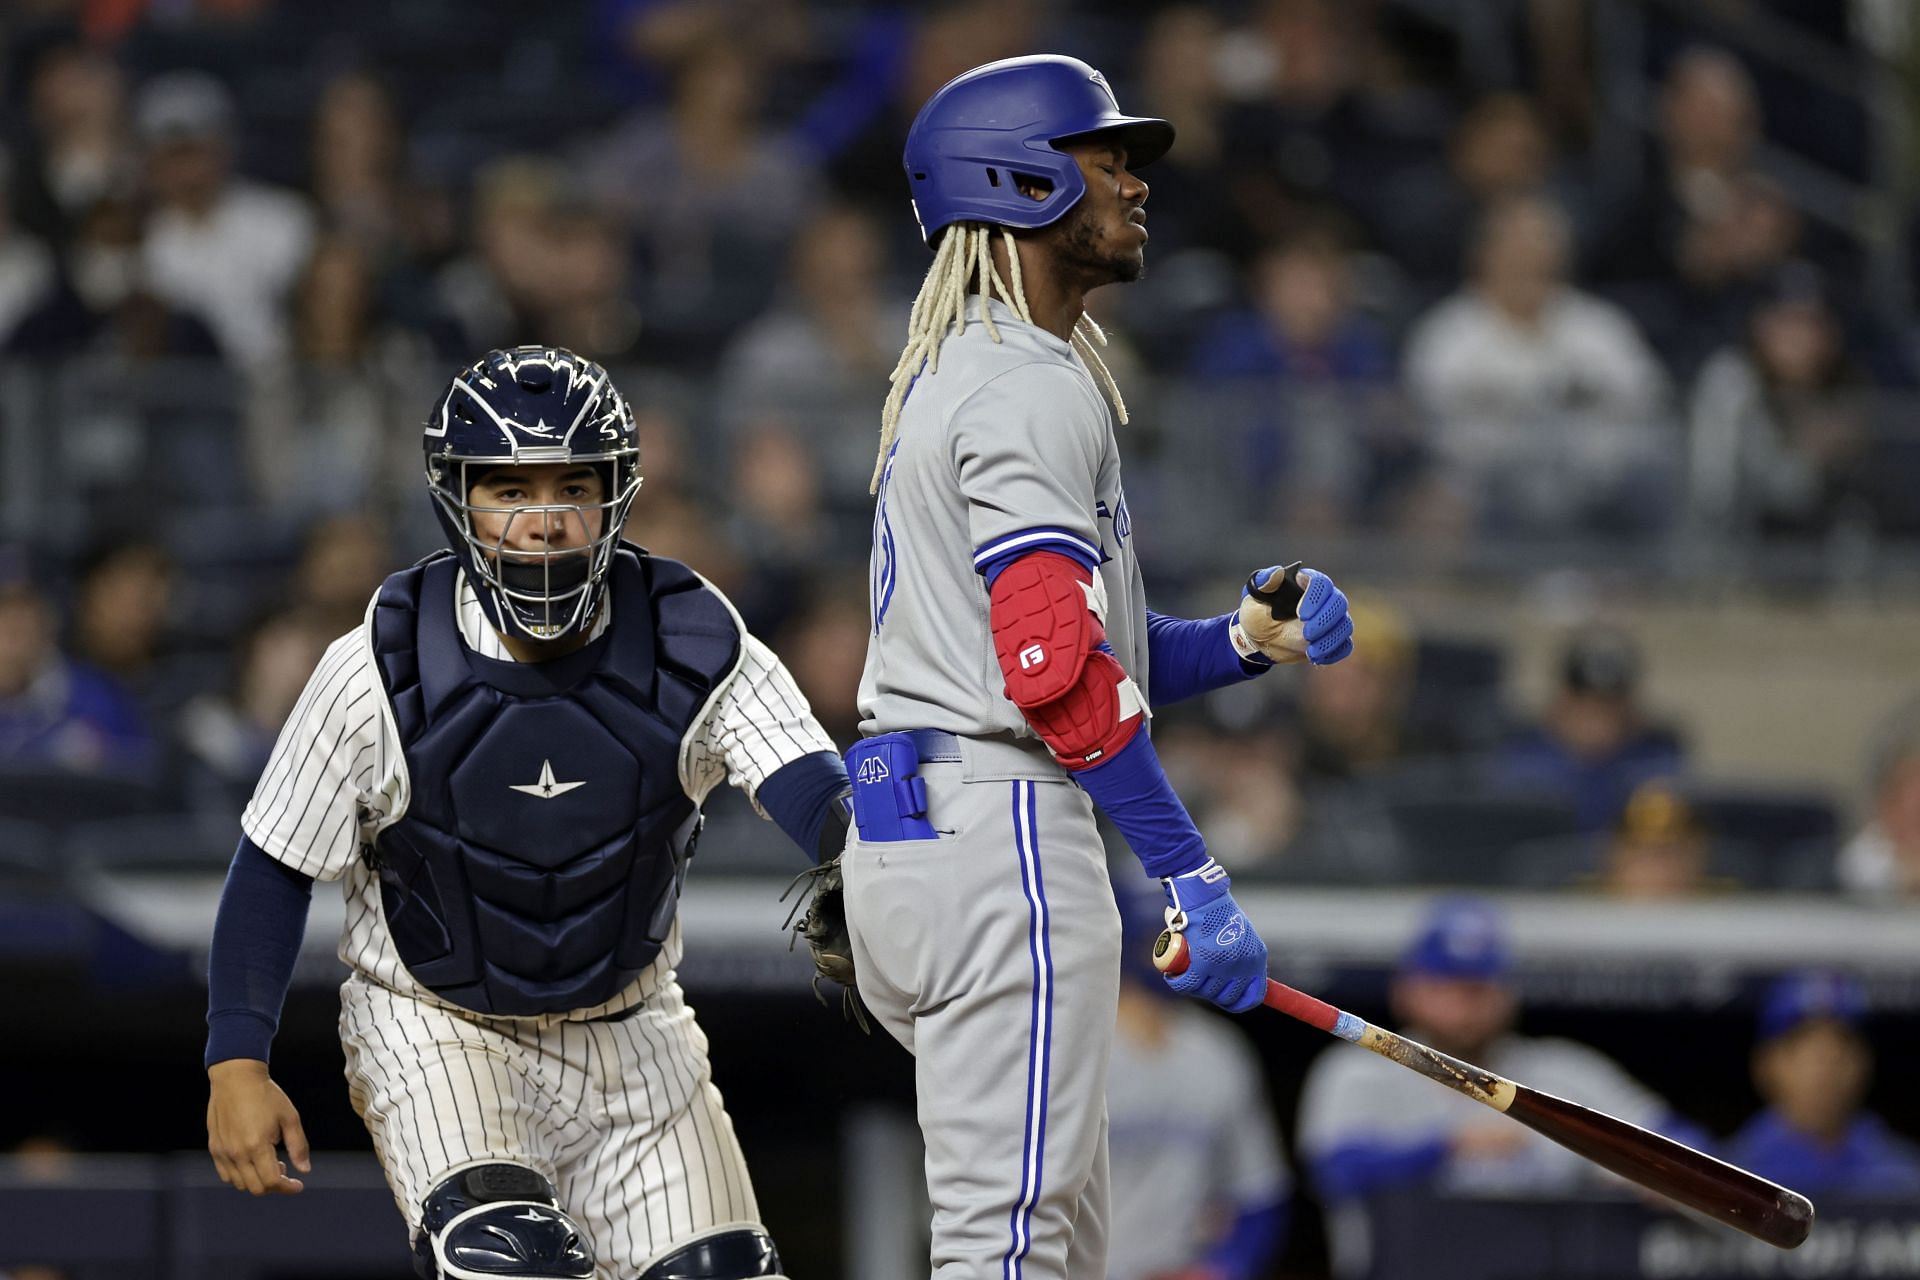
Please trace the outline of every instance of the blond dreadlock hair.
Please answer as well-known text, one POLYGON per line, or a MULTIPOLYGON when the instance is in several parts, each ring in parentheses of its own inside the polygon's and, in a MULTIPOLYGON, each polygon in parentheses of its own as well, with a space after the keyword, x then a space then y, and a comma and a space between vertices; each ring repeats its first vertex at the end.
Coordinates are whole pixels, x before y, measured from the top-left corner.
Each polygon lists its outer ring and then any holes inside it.
MULTIPOLYGON (((952 225, 942 237, 934 259, 910 311, 907 342, 890 376, 890 392, 883 407, 880 446, 868 492, 875 493, 897 434, 899 418, 907 391, 923 366, 930 372, 936 371, 941 345, 947 336, 962 334, 968 322, 966 301, 973 292, 980 296, 979 319, 994 343, 1002 340, 987 303, 997 295, 1021 321, 1034 323, 1025 298, 1020 261, 1013 235, 1007 228, 964 222, 952 225), (1011 284, 1000 276, 992 256, 992 233, 999 230, 1010 262, 1011 284)), ((1070 340, 1123 425, 1129 420, 1124 400, 1098 349, 1107 345, 1107 335, 1090 316, 1080 316, 1070 340)))

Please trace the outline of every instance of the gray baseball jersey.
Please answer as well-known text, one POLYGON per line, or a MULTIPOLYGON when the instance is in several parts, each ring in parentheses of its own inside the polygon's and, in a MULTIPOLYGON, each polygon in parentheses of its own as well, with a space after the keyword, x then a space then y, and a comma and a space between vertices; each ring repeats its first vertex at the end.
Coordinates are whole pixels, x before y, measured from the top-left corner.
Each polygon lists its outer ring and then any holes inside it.
MULTIPOLYGON (((706 1041, 676 982, 682 940, 676 920, 657 959, 614 998, 598 1006, 531 1018, 483 1017, 442 1002, 410 976, 389 933, 378 876, 361 855, 363 846, 406 813, 413 788, 364 624, 330 646, 287 723, 241 821, 248 838, 280 862, 320 880, 343 880, 348 914, 339 954, 353 972, 342 989, 341 1029, 352 1101, 368 1128, 409 1229, 418 1230, 424 1196, 453 1171, 470 1164, 502 1160, 534 1167, 555 1183, 564 1205, 587 1227, 605 1280, 626 1280, 667 1250, 705 1231, 758 1223, 756 1202, 741 1152, 709 1067, 706 1041)), ((779 659, 743 628, 739 661, 680 745, 681 785, 697 802, 724 779, 752 795, 785 762, 834 747, 779 659)), ((512 662, 462 574, 454 600, 461 638, 482 657, 512 662)), ((614 603, 609 597, 594 632, 604 629, 614 603)))
POLYGON ((936 372, 923 371, 907 399, 877 498, 871 566, 872 630, 860 697, 865 734, 932 728, 960 735, 960 759, 922 765, 932 839, 851 840, 843 860, 848 918, 860 991, 880 1023, 917 1057, 918 1114, 926 1144, 934 1274, 1024 1280, 1102 1280, 1107 1274, 1108 1203, 1105 1093, 1118 984, 1120 926, 1091 802, 1036 737, 1005 693, 989 624, 988 590, 978 570, 1006 552, 1052 548, 1094 563, 1110 645, 1144 695, 1147 673, 1144 605, 1110 411, 1071 345, 993 305, 999 343, 978 323, 975 298, 966 330, 944 340, 936 372))
POLYGON ((1168 1001, 1168 1038, 1150 1045, 1123 1034, 1116 1039, 1109 1072, 1108 1097, 1112 1218, 1109 1280, 1136 1280, 1180 1271, 1197 1263, 1230 1225, 1236 1211, 1281 1202, 1290 1191, 1290 1181, 1257 1058, 1243 1034, 1225 1020, 1196 1006, 1168 1001))
POLYGON ((920 373, 902 409, 896 445, 885 467, 875 510, 870 578, 872 634, 859 695, 863 734, 932 727, 967 736, 1033 736, 1023 716, 1006 697, 989 627, 988 600, 977 570, 995 557, 1025 548, 1067 549, 1098 563, 1108 641, 1145 698, 1148 680, 1144 601, 1110 409, 1072 347, 1045 330, 1020 322, 998 301, 990 304, 1002 340, 996 344, 978 321, 942 344, 937 371, 920 373))

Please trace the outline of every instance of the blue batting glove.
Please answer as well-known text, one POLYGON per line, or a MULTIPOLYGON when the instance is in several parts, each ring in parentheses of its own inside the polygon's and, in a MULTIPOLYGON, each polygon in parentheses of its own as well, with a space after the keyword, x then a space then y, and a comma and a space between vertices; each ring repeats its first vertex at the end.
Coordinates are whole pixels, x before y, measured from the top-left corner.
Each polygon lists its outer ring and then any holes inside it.
POLYGON ((1247 658, 1250 649, 1274 663, 1294 663, 1304 660, 1320 666, 1340 661, 1352 652, 1352 626, 1346 597, 1324 573, 1297 565, 1271 566, 1253 573, 1244 585, 1236 625, 1235 646, 1247 658))
POLYGON ((1179 994, 1196 995, 1234 1013, 1244 1012, 1262 1003, 1266 992, 1268 955, 1266 946, 1231 896, 1229 879, 1223 867, 1211 859, 1195 871, 1161 880, 1169 902, 1168 927, 1187 939, 1188 966, 1182 974, 1166 976, 1169 986, 1179 994))

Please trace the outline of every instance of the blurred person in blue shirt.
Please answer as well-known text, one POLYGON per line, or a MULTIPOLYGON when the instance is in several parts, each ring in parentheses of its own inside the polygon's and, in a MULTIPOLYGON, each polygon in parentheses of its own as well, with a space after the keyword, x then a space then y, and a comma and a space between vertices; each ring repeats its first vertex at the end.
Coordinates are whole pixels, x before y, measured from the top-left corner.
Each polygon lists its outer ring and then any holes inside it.
POLYGON ((1293 527, 1338 527, 1379 487, 1381 470, 1391 461, 1393 427, 1404 420, 1391 393, 1394 365, 1387 335, 1356 307, 1352 262, 1336 226, 1314 223, 1268 249, 1256 260, 1248 279, 1252 305, 1224 314, 1202 334, 1189 359, 1189 371, 1200 384, 1227 395, 1226 428, 1239 476, 1263 493, 1277 482, 1285 496, 1276 504, 1293 527))
POLYGON ((1562 653, 1560 685, 1537 726, 1511 739, 1493 755, 1491 773, 1501 786, 1564 796, 1573 805, 1582 831, 1607 831, 1621 815, 1636 787, 1649 780, 1683 773, 1686 755, 1674 732, 1651 722, 1639 699, 1643 658, 1633 637, 1615 628, 1588 626, 1575 635, 1562 653))
POLYGON ((1763 1005, 1752 1063, 1755 1085, 1767 1105, 1732 1138, 1726 1158, 1762 1176, 1814 1197, 1823 1194, 1913 1198, 1920 1195, 1920 1147, 1893 1134, 1883 1121, 1862 1106, 1873 1070, 1873 1052, 1861 1029, 1867 1002, 1858 982, 1844 975, 1812 972, 1784 977, 1771 988, 1763 1005))
POLYGON ((1162 925, 1164 899, 1156 882, 1116 869, 1114 890, 1122 921, 1122 980, 1107 1094, 1112 1202, 1109 1280, 1248 1280, 1266 1274, 1286 1235, 1291 1183, 1258 1056, 1232 1021, 1180 1000, 1151 962, 1152 945, 1162 925))
POLYGON ((57 645, 54 609, 29 573, 24 552, 0 548, 0 763, 106 773, 139 771, 153 764, 154 745, 133 698, 109 676, 62 653, 57 645))
MULTIPOLYGON (((1299 1111, 1299 1149, 1322 1196, 1332 1209, 1378 1193, 1424 1185, 1450 1194, 1553 1195, 1591 1185, 1606 1176, 1577 1155, 1464 1097, 1376 1055, 1333 1044, 1315 1061, 1307 1076, 1299 1111)), ((1505 918, 1494 906, 1473 898, 1453 898, 1434 903, 1401 959, 1389 992, 1395 1019, 1409 1037, 1506 1077, 1697 1144, 1698 1134, 1658 1096, 1597 1050, 1571 1040, 1520 1035, 1515 1029, 1519 1008, 1505 918)))

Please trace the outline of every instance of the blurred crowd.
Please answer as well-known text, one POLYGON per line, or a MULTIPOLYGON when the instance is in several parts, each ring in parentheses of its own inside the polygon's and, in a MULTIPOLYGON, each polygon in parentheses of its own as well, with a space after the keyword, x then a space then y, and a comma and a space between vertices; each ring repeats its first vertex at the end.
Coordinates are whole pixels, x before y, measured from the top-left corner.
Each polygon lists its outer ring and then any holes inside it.
MULTIPOLYGON (((1152 171, 1150 275, 1092 300, 1117 337, 1111 361, 1136 410, 1128 479, 1160 608, 1214 611, 1181 586, 1232 579, 1246 541, 1382 535, 1397 547, 1525 547, 1569 536, 1612 548, 1899 544, 1920 530, 1920 445, 1900 217, 1840 217, 1822 193, 1883 189, 1886 117, 1861 93, 1741 53, 1748 21, 1858 68, 1863 87, 1903 56, 1866 4, 1730 0, 1691 20, 1678 7, 1577 0, 1506 6, 1283 0, 1203 4, 964 0, 909 6, 781 0, 585 0, 528 14, 506 0, 21 0, 0 16, 0 493, 0 785, 18 849, 80 818, 236 813, 319 651, 357 621, 380 576, 435 544, 419 477, 417 425, 450 373, 491 346, 559 343, 610 365, 641 415, 647 481, 628 536, 697 564, 788 659, 833 733, 849 739, 862 648, 871 437, 925 256, 897 160, 911 113, 947 77, 993 57, 1057 47, 1103 65, 1130 110, 1171 117, 1180 142, 1152 171)), ((1854 818, 1827 796, 1705 786, 1691 775, 1684 726, 1664 726, 1642 705, 1642 654, 1627 635, 1589 626, 1568 637, 1557 694, 1541 709, 1510 707, 1499 648, 1423 635, 1377 598, 1356 601, 1361 651, 1307 682, 1270 681, 1158 722, 1165 757, 1221 855, 1252 874, 1315 882, 1518 884, 1647 896, 1790 888, 1920 895, 1920 710, 1893 711, 1868 751, 1870 812, 1854 818)))

